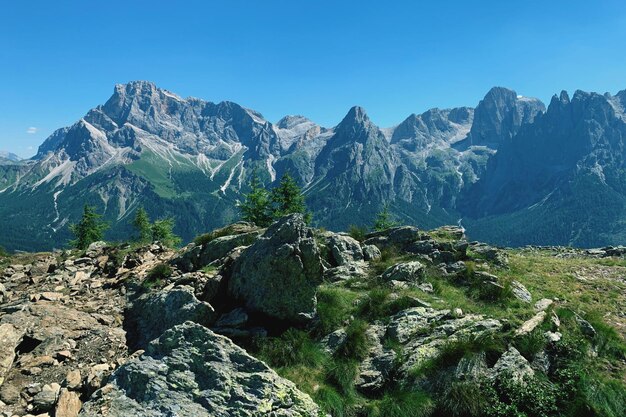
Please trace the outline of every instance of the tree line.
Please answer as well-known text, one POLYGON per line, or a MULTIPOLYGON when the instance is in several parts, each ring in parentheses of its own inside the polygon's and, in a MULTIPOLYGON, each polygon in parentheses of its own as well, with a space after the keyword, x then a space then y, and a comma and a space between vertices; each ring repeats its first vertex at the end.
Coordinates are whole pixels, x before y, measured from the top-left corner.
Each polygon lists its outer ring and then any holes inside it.
MULTIPOLYGON (((312 213, 307 209, 303 192, 295 180, 289 173, 285 173, 277 186, 271 189, 266 188, 259 178, 255 170, 252 174, 249 185, 250 190, 238 205, 242 220, 252 223, 260 227, 266 227, 276 220, 286 215, 297 213, 303 214, 306 222, 310 223, 312 219, 312 213)), ((158 241, 169 247, 175 247, 181 243, 181 239, 173 232, 175 222, 173 218, 169 218, 151 221, 147 211, 141 206, 136 212, 132 224, 136 231, 136 235, 132 237, 133 241, 140 244, 146 244, 158 241)), ((86 249, 91 243, 103 240, 105 232, 109 226, 93 206, 85 205, 82 216, 79 222, 69 226, 74 238, 69 242, 71 247, 78 249, 86 249)), ((396 225, 389 210, 389 206, 385 205, 382 211, 377 214, 372 227, 376 231, 386 230, 396 225)))

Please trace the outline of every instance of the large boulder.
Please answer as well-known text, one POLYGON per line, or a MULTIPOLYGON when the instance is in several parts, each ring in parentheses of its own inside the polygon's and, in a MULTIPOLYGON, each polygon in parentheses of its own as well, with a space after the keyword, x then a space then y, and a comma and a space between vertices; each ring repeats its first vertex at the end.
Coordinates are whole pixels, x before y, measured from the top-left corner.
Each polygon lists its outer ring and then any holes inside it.
POLYGON ((364 259, 364 254, 360 244, 358 241, 349 236, 338 234, 334 234, 328 239, 328 244, 335 264, 339 266, 348 264, 356 261, 360 261, 364 259))
MULTIPOLYGON (((242 246, 249 246, 258 238, 260 231, 256 230, 252 227, 248 228, 239 227, 231 230, 237 234, 216 237, 205 243, 198 246, 193 246, 176 257, 172 260, 172 264, 177 266, 180 269, 187 272, 199 269, 215 261, 226 257, 234 248, 242 246)), ((224 229, 229 232, 231 229, 224 229)))
POLYGON ((388 268, 382 275, 383 280, 387 282, 394 281, 399 281, 415 283, 421 282, 425 276, 425 266, 421 263, 417 261, 410 261, 412 262, 399 263, 388 268))
POLYGON ((323 278, 323 267, 319 249, 314 238, 313 230, 307 227, 301 214, 292 214, 281 219, 270 227, 255 243, 245 250, 235 262, 229 282, 229 294, 243 302, 249 310, 261 312, 277 319, 297 322, 313 318, 316 311, 316 291, 323 278))
POLYGON ((494 378, 504 377, 519 383, 524 383, 526 379, 534 376, 534 371, 531 367, 529 362, 522 356, 518 350, 511 346, 498 360, 491 371, 494 378))
POLYGON ((158 292, 145 294, 135 300, 126 315, 127 326, 132 336, 131 345, 136 348, 142 348, 149 342, 158 337, 166 330, 174 326, 188 321, 192 321, 207 326, 211 325, 215 319, 215 311, 210 304, 200 301, 195 297, 193 288, 188 286, 181 286, 168 290, 162 290, 158 292))
POLYGON ((142 356, 130 361, 114 372, 108 385, 97 391, 84 406, 80 416, 87 417, 105 416, 114 417, 155 417, 159 416, 232 417, 270 416, 277 417, 318 417, 319 409, 309 396, 299 391, 292 382, 280 377, 264 363, 252 357, 226 337, 218 335, 198 324, 188 322, 174 327, 149 344, 142 356))
POLYGON ((386 335, 403 345, 402 354, 402 364, 399 369, 400 380, 410 380, 411 371, 425 363, 429 360, 437 358, 444 350, 448 344, 485 335, 493 334, 501 329, 502 325, 498 320, 486 318, 481 315, 469 315, 457 314, 449 310, 438 310, 426 307, 414 307, 402 311, 393 316, 387 327, 386 335))
POLYGON ((393 247, 401 250, 405 250, 411 244, 420 239, 420 233, 418 228, 413 226, 400 226, 381 231, 368 234, 364 243, 366 245, 375 245, 381 250, 393 247))

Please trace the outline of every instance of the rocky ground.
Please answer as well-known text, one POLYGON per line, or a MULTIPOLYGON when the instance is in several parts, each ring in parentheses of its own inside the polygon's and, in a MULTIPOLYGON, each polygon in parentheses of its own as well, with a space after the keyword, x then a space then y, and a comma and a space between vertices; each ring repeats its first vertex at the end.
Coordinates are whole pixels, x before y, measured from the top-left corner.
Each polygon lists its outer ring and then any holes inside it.
MULTIPOLYGON (((588 377, 609 385, 615 394, 603 404, 583 403, 592 415, 609 415, 623 405, 626 362, 624 343, 625 251, 618 248, 584 251, 550 248, 500 249, 466 240, 462 229, 450 226, 427 233, 410 226, 355 236, 310 229, 299 215, 290 215, 264 230, 243 222, 209 233, 181 250, 166 249, 157 243, 146 246, 92 244, 87 251, 15 255, 0 262, 0 416, 253 416, 554 415, 571 415, 554 407, 572 399, 555 395, 565 378, 560 374, 590 360, 588 377), (492 394, 480 413, 472 408, 469 400, 451 407, 451 399, 470 386, 492 394), (526 387, 534 387, 534 395, 555 396, 540 412, 525 403, 526 387), (570 352, 573 341, 586 348, 579 357, 570 352)), ((570 382, 583 377, 568 373, 570 382)))

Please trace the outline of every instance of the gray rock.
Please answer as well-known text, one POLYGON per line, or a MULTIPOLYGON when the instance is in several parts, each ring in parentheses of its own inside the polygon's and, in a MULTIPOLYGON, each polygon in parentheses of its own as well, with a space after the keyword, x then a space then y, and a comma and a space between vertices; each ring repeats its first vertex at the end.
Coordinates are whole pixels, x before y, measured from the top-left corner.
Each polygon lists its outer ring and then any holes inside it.
POLYGON ((228 313, 223 315, 216 321, 215 326, 220 327, 240 327, 244 325, 248 320, 248 315, 244 309, 240 308, 236 308, 228 313))
POLYGON ((328 245, 331 251, 332 257, 336 265, 340 266, 348 264, 356 261, 360 261, 364 259, 364 255, 360 243, 356 240, 349 236, 338 234, 332 234, 328 241, 328 245))
POLYGON ((595 337, 597 333, 595 329, 589 322, 578 315, 576 315, 576 320, 583 334, 591 338, 595 337))
POLYGON ((523 302, 528 303, 532 302, 532 296, 530 292, 518 281, 515 280, 511 282, 511 289, 514 297, 523 302))
POLYGON ((534 316, 530 319, 522 324, 522 326, 515 331, 515 335, 520 336, 525 335, 530 333, 542 323, 543 323, 547 313, 544 311, 540 311, 534 316))
POLYGON ((534 376, 534 372, 529 363, 514 347, 510 347, 498 360, 492 369, 493 377, 497 378, 502 377, 510 378, 517 383, 523 383, 525 378, 532 377, 534 376))
POLYGON ((387 329, 381 325, 373 325, 368 327, 366 334, 369 344, 369 349, 368 354, 364 361, 359 365, 359 372, 355 381, 355 385, 358 390, 364 393, 371 394, 381 391, 388 381, 396 365, 396 352, 391 349, 383 348, 382 341, 387 329))
POLYGON ((413 226, 401 226, 388 229, 384 231, 372 233, 367 235, 367 238, 364 243, 366 245, 376 245, 380 250, 393 247, 403 250, 416 241, 419 240, 420 236, 419 229, 413 226))
POLYGON ((158 337, 166 330, 178 324, 191 321, 207 326, 211 325, 215 319, 215 311, 211 305, 196 298, 192 287, 184 286, 179 286, 168 291, 164 290, 154 293, 150 293, 142 296, 135 301, 127 314, 127 319, 135 329, 131 336, 135 339, 134 347, 143 347, 152 340, 158 337))
POLYGON ((197 324, 189 322, 174 327, 148 345, 145 354, 126 363, 113 373, 110 384, 95 393, 84 406, 80 416, 85 417, 104 416, 103 409, 107 410, 107 417, 154 417, 168 415, 206 417, 251 417, 262 416, 285 417, 318 417, 319 409, 309 396, 299 391, 293 383, 280 377, 265 364, 249 355, 227 338, 220 336, 197 324))
POLYGON ((25 333, 9 323, 5 324, 1 324, 0 327, 0 384, 1 387, 7 374, 11 368, 15 359, 16 349, 22 338, 25 333))
POLYGON ((56 404, 60 390, 61 388, 59 384, 54 383, 49 385, 47 384, 42 387, 42 390, 33 397, 33 403, 34 409, 40 412, 44 412, 50 410, 56 404))
POLYGON ((382 275, 382 279, 387 282, 392 281, 401 281, 414 283, 418 283, 425 277, 425 266, 421 263, 417 261, 410 262, 402 263, 389 267, 382 275))
POLYGON ((261 231, 257 230, 253 230, 246 233, 242 233, 218 237, 201 246, 195 246, 184 252, 172 260, 172 264, 184 271, 193 271, 201 268, 215 261, 226 257, 234 248, 242 246, 250 246, 258 237, 261 231))
POLYGON ((339 347, 343 344, 346 339, 347 335, 345 329, 339 329, 324 337, 320 342, 322 347, 324 351, 331 355, 335 353, 339 347))
POLYGON ((412 370, 429 360, 436 358, 447 344, 464 339, 483 335, 492 334, 501 329, 502 325, 498 320, 485 318, 480 315, 465 314, 460 317, 449 310, 436 310, 431 308, 415 307, 400 312, 391 318, 386 334, 403 345, 403 357, 399 370, 400 380, 407 381, 412 370))
POLYGON ((489 371, 486 359, 486 356, 484 352, 464 356, 459 362, 455 370, 455 376, 458 380, 477 381, 488 375, 489 371))
POLYGON ((534 305, 534 309, 537 311, 544 311, 548 309, 553 303, 553 300, 544 298, 542 299, 537 301, 534 305))
POLYGON ((327 269, 324 273, 324 279, 330 282, 338 282, 345 281, 349 279, 354 279, 363 281, 367 280, 368 276, 365 266, 363 262, 357 263, 351 263, 336 267, 327 269))
POLYGON ((363 245, 362 249, 365 261, 375 261, 380 259, 382 255, 381 254, 380 250, 376 246, 372 245, 363 245))
POLYGON ((314 317, 316 310, 316 291, 323 278, 323 267, 319 249, 315 241, 312 229, 307 227, 301 214, 292 214, 281 219, 268 228, 266 232, 235 261, 228 288, 230 295, 243 301, 249 310, 262 312, 277 319, 298 322, 306 321, 314 317))

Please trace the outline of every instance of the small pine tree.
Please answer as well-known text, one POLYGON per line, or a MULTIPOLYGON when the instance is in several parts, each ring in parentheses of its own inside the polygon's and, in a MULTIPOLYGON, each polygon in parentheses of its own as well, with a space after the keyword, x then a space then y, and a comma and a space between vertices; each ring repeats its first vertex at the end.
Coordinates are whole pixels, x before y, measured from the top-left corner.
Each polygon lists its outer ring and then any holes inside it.
POLYGON ((142 206, 137 211, 135 217, 133 221, 133 225, 137 230, 138 235, 136 238, 137 241, 141 243, 151 243, 153 238, 152 233, 152 226, 148 215, 146 211, 142 206))
POLYGON ((100 220, 101 215, 96 212, 94 206, 85 205, 84 208, 82 217, 79 223, 70 225, 70 229, 76 238, 70 241, 70 245, 78 249, 86 249, 91 243, 102 240, 104 235, 104 231, 108 228, 108 224, 100 220))
POLYGON ((396 226, 398 224, 392 220, 391 213, 390 213, 388 204, 385 204, 382 211, 377 214, 373 227, 374 231, 383 231, 396 226))
POLYGON ((305 221, 310 223, 311 217, 311 213, 307 211, 304 195, 294 179, 289 173, 285 173, 281 179, 279 185, 271 191, 271 202, 273 206, 273 217, 277 218, 294 213, 301 213, 305 215, 305 221))
POLYGON ((181 239, 176 235, 173 232, 174 225, 175 223, 173 218, 168 218, 166 219, 158 220, 154 222, 151 226, 151 234, 153 240, 161 242, 164 246, 171 247, 176 247, 181 243, 181 239))
POLYGON ((250 186, 251 190, 245 197, 244 201, 240 203, 239 208, 242 214, 242 219, 253 223, 258 226, 265 227, 269 225, 272 221, 272 217, 270 211, 270 194, 262 185, 255 170, 252 174, 249 186, 250 186))

